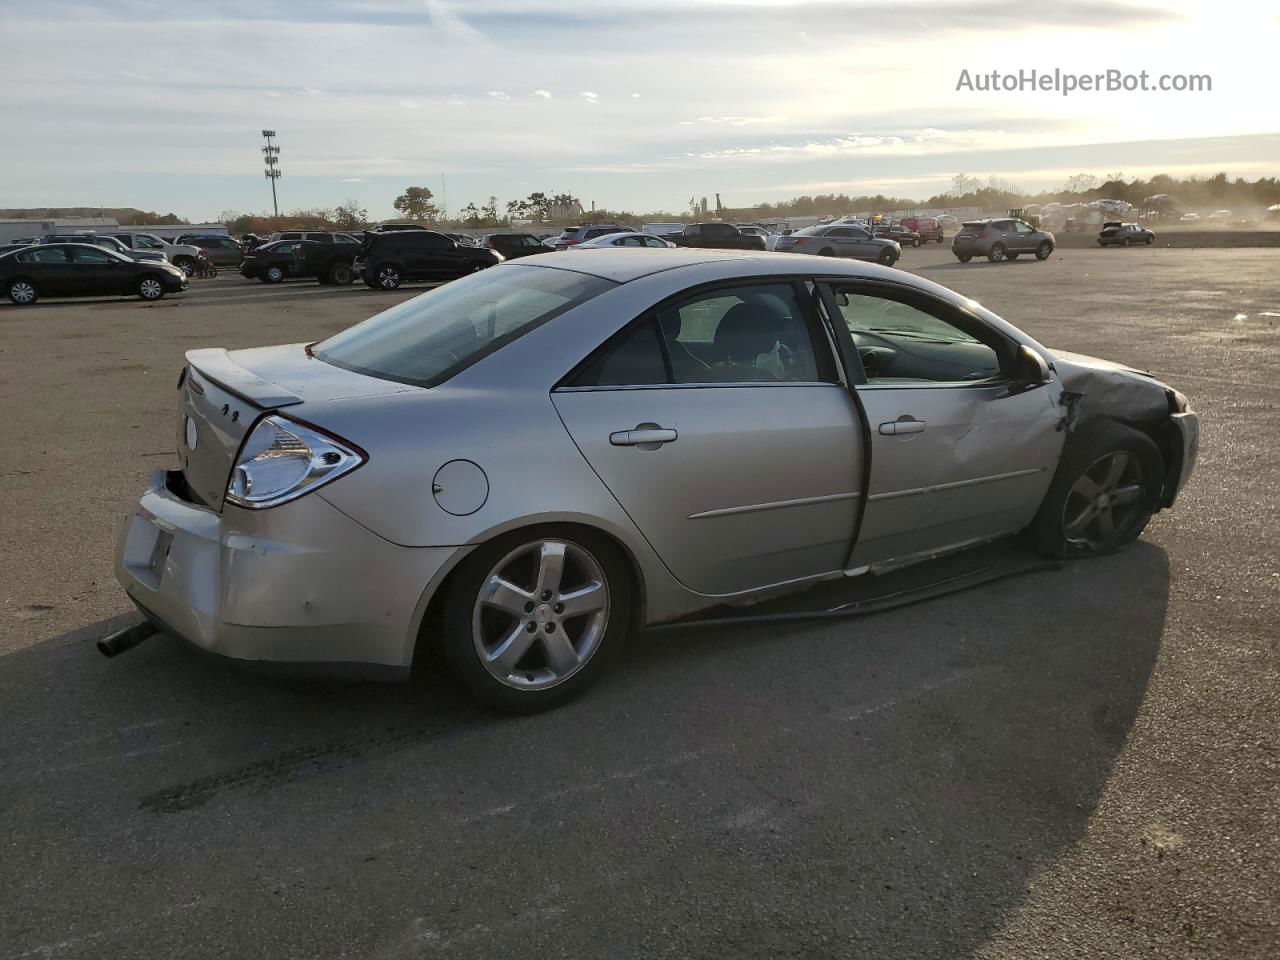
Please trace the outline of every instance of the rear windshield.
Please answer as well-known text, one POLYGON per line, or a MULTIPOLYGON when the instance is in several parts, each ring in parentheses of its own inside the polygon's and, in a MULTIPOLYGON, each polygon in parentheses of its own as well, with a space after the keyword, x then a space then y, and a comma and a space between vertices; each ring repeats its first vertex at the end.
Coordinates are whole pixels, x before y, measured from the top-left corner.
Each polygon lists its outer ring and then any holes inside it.
POLYGON ((390 309, 313 346, 312 354, 324 361, 362 374, 422 386, 433 386, 546 321, 616 285, 612 281, 569 271, 505 265, 454 281, 390 309))
POLYGON ((823 235, 822 232, 826 227, 814 226, 804 228, 794 231, 793 236, 814 236, 823 235))
POLYGON ((962 227, 966 229, 971 229, 978 230, 983 228, 988 225, 986 221, 967 221, 962 224, 962 227))

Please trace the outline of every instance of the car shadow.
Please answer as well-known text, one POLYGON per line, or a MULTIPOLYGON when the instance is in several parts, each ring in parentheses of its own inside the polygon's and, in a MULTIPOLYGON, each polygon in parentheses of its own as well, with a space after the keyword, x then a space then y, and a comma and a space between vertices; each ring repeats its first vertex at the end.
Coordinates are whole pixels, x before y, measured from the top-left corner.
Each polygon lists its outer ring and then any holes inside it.
POLYGON ((1160 648, 1168 600, 1169 561, 1161 549, 1143 541, 1117 555, 993 583, 924 603, 850 620, 674 629, 633 637, 611 675, 586 695, 542 716, 505 718, 478 709, 443 675, 402 686, 286 682, 265 678, 159 637, 110 662, 95 653, 92 641, 137 617, 120 616, 0 657, 0 759, 7 785, 0 807, 12 830, 1 878, 12 893, 10 942, 20 952, 89 930, 98 955, 125 955, 217 922, 222 946, 246 956, 262 939, 261 898, 285 888, 300 895, 275 901, 269 927, 302 954, 417 955, 403 945, 428 942, 441 955, 526 955, 539 944, 573 956, 833 955, 932 958, 969 957, 1025 897, 1029 878, 1081 838, 1137 715, 1160 648), (74 902, 73 921, 54 905, 74 902), (145 883, 146 898, 122 893, 145 883), (245 917, 229 929, 217 917, 245 917), (105 884, 99 863, 114 865, 105 884))

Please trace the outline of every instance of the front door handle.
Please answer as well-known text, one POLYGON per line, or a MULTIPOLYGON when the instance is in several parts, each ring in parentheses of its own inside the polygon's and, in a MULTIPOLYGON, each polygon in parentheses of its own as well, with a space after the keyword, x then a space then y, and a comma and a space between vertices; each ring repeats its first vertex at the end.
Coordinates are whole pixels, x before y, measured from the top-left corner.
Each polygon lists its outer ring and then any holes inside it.
POLYGON ((655 449, 662 444, 676 441, 679 433, 674 429, 668 429, 648 424, 642 424, 631 430, 619 431, 611 433, 609 439, 611 444, 617 446, 637 446, 649 449, 655 449))
POLYGON ((878 430, 881 435, 900 435, 924 432, 928 423, 908 417, 905 418, 880 424, 878 430))

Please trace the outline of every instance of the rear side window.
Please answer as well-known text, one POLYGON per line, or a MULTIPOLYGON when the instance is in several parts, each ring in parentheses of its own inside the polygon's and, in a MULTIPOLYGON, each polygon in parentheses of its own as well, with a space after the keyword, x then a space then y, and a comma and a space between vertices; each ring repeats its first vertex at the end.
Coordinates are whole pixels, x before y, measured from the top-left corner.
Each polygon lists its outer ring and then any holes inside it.
POLYGON ((23 263, 68 263, 67 249, 61 247, 39 246, 16 255, 15 259, 23 263))
POLYGON ((322 360, 362 374, 423 386, 433 386, 539 325, 615 286, 614 282, 575 272, 506 265, 500 269, 480 271, 401 304, 313 346, 312 354, 322 360))

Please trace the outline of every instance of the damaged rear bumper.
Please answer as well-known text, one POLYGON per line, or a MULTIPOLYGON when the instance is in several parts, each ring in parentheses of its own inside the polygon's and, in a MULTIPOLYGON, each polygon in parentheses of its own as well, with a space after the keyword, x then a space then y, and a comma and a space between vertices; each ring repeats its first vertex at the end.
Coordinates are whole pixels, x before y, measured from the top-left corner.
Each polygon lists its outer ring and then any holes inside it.
POLYGON ((131 599, 159 629, 215 654, 242 661, 331 667, 330 673, 360 672, 408 673, 416 640, 416 612, 427 586, 459 547, 407 548, 382 539, 346 516, 319 496, 312 495, 270 510, 245 510, 228 505, 219 513, 184 499, 171 488, 165 471, 157 471, 124 527, 117 546, 115 575, 131 599))

